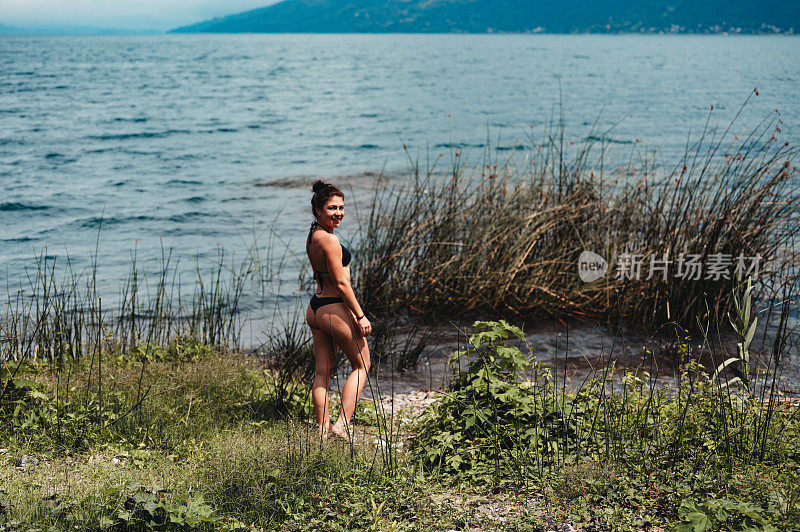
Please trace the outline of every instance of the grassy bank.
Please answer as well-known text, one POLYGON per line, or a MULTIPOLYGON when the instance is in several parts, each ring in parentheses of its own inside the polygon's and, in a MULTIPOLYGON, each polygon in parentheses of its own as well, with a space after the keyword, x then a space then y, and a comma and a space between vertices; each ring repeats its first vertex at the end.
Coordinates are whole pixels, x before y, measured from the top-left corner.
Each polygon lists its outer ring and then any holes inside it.
MULTIPOLYGON (((0 530, 23 530, 34 526, 61 529, 162 530, 263 528, 304 530, 310 527, 339 529, 366 528, 412 518, 421 523, 433 518, 415 484, 407 473, 386 474, 385 454, 372 443, 381 432, 372 426, 351 445, 322 443, 308 427, 308 387, 293 382, 295 393, 287 394, 272 371, 261 369, 254 359, 223 352, 180 338, 170 351, 103 353, 102 364, 84 359, 65 365, 28 363, 3 365, 0 407, 0 530)), ((376 419, 361 407, 357 419, 376 419)))
POLYGON ((252 358, 226 353, 186 338, 175 339, 168 348, 105 352, 93 362, 87 358, 65 365, 24 363, 3 365, 0 437, 0 530, 24 530, 29 527, 123 530, 225 530, 248 529, 283 530, 550 530, 569 525, 587 530, 745 530, 792 530, 800 520, 800 409, 784 402, 776 391, 758 393, 727 384, 728 377, 701 372, 689 344, 684 346, 678 387, 658 388, 644 369, 615 379, 613 364, 599 370, 576 393, 566 394, 557 376, 508 341, 521 332, 503 322, 476 323, 466 351, 454 355, 452 360, 474 360, 456 373, 440 399, 412 424, 398 427, 388 412, 364 403, 357 414, 358 431, 354 444, 319 441, 309 428, 308 389, 301 383, 284 384, 271 369, 264 370, 252 358))

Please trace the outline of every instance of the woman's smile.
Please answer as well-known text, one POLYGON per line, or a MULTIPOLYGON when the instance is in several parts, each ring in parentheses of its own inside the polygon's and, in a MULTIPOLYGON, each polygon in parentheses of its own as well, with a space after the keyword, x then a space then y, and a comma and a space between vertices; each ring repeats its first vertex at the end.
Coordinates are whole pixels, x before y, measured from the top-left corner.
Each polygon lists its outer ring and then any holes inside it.
POLYGON ((325 226, 332 228, 337 228, 340 224, 345 214, 344 202, 342 198, 335 196, 329 199, 324 206, 322 216, 325 220, 321 220, 325 226))

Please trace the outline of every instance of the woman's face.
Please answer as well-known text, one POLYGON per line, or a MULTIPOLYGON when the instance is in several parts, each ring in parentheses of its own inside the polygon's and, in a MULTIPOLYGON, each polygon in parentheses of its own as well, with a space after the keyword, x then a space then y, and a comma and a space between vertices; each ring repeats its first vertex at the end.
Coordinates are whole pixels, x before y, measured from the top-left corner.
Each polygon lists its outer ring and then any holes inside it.
POLYGON ((328 199, 324 205, 321 213, 319 213, 318 223, 330 229, 334 229, 338 227, 345 213, 344 208, 344 199, 338 196, 333 196, 328 199))

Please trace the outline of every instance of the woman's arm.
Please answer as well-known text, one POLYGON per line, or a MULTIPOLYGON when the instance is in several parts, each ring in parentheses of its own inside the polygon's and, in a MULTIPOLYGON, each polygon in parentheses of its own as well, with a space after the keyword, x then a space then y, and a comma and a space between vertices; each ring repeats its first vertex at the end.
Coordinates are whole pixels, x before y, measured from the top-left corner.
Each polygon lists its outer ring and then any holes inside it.
POLYGON ((320 240, 321 246, 324 252, 329 274, 345 304, 353 314, 360 329, 363 336, 368 336, 371 332, 371 325, 358 302, 352 287, 348 276, 342 263, 342 248, 337 238, 329 234, 324 234, 320 240))

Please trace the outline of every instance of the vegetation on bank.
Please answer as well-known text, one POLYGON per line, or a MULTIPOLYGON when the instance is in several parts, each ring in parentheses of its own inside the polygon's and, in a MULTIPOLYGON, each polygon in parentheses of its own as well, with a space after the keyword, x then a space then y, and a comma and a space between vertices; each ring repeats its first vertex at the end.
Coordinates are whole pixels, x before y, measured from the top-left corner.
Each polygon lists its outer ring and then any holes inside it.
POLYGON ((281 418, 267 408, 271 379, 245 358, 213 352, 181 360, 148 363, 142 379, 139 365, 110 357, 102 372, 103 387, 99 393, 86 390, 87 365, 76 362, 69 377, 52 367, 28 365, 11 381, 4 375, 0 462, 0 530, 27 530, 32 528, 130 530, 235 530, 239 529, 410 530, 494 529, 549 530, 564 522, 592 530, 688 529, 692 530, 790 530, 800 519, 798 408, 778 403, 769 409, 763 402, 725 393, 693 373, 697 366, 687 361, 679 390, 651 392, 644 376, 626 376, 624 387, 612 389, 603 375, 577 395, 566 394, 542 373, 538 381, 524 383, 509 374, 527 358, 503 339, 514 329, 499 322, 488 323, 487 342, 472 338, 485 357, 450 383, 442 402, 420 418, 420 426, 402 429, 416 435, 411 441, 392 439, 387 450, 373 414, 361 413, 358 439, 352 447, 337 442, 320 442, 302 421, 303 403, 297 403, 293 418, 281 418), (140 380, 148 395, 133 412, 140 380), (483 365, 492 356, 497 365, 483 365))
POLYGON ((798 407, 781 402, 775 391, 754 394, 715 373, 713 378, 699 365, 688 343, 684 344, 680 378, 675 388, 657 386, 652 376, 642 369, 614 376, 614 364, 605 367, 584 382, 575 393, 567 393, 551 370, 532 360, 507 340, 524 338, 521 329, 502 322, 477 322, 465 350, 453 354, 453 362, 471 354, 473 361, 450 382, 440 403, 431 407, 420 420, 413 447, 424 468, 450 480, 493 489, 558 493, 575 499, 582 513, 581 521, 591 529, 616 529, 670 526, 677 530, 794 530, 800 520, 800 490, 793 480, 800 472, 800 456, 798 407))
MULTIPOLYGON (((548 530, 567 524, 587 530, 800 530, 800 407, 784 402, 776 386, 754 386, 758 368, 749 361, 750 294, 745 289, 733 322, 744 323, 739 355, 721 363, 714 373, 703 371, 687 339, 682 345, 679 378, 675 388, 659 386, 645 368, 618 376, 610 359, 576 391, 568 394, 558 375, 518 347, 523 331, 504 321, 475 323, 465 349, 452 355, 454 374, 440 400, 407 426, 376 403, 362 404, 357 414, 358 436, 352 444, 320 441, 310 420, 309 392, 290 363, 262 369, 254 358, 222 352, 183 336, 162 347, 147 344, 123 352, 109 342, 93 361, 3 363, 0 369, 0 443, 0 530, 30 530, 34 528, 124 530, 410 530, 495 529, 548 530), (735 377, 724 370, 737 366, 735 377)), ((307 352, 304 343, 288 344, 286 337, 266 354, 274 362, 293 359, 286 351, 307 352)), ((782 345, 776 342, 768 369, 774 384, 782 345)))
POLYGON ((604 161, 609 148, 604 132, 597 131, 581 143, 567 142, 561 119, 542 132, 532 130, 529 149, 521 157, 497 160, 489 148, 482 159, 472 162, 455 148, 445 175, 438 166, 443 160, 424 170, 414 160, 411 184, 381 183, 375 190, 358 249, 359 263, 355 282, 368 308, 380 315, 396 315, 400 310, 429 319, 502 315, 514 320, 571 317, 652 330, 672 321, 693 330, 701 323, 721 323, 731 307, 737 269, 745 275, 754 263, 749 258, 761 257, 749 275, 757 278, 757 300, 773 299, 787 278, 797 278, 796 242, 800 233, 800 174, 797 169, 799 148, 777 140, 782 122, 775 114, 744 136, 732 135, 733 123, 725 130, 708 128, 696 142, 688 144, 683 158, 673 167, 664 168, 656 153, 633 151, 630 163, 621 168, 608 168, 604 161), (608 272, 597 281, 584 283, 578 275, 578 261, 583 251, 594 252, 607 261, 608 272), (701 266, 690 272, 688 264, 693 261, 701 266))

